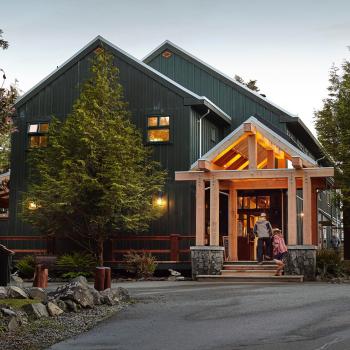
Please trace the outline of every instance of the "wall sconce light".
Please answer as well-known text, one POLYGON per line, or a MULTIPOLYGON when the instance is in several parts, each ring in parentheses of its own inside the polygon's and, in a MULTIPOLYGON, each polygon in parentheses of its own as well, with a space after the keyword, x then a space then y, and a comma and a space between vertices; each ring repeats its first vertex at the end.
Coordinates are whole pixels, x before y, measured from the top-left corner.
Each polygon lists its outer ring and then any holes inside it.
POLYGON ((39 207, 38 206, 34 201, 30 201, 28 204, 28 209, 31 210, 35 210, 39 207))
POLYGON ((165 205, 165 201, 163 197, 163 193, 161 192, 158 193, 158 199, 157 197, 156 202, 157 206, 162 207, 166 206, 165 205))
POLYGON ((302 218, 304 217, 304 213, 302 211, 300 214, 301 219, 302 218))

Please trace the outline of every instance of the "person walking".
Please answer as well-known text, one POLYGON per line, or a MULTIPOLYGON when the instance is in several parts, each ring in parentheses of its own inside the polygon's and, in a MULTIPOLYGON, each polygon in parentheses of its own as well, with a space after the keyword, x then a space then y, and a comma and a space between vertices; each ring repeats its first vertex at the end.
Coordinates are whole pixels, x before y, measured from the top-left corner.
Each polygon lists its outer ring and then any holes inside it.
POLYGON ((277 265, 277 269, 275 275, 276 276, 281 276, 285 265, 283 261, 287 253, 288 249, 285 243, 284 238, 280 229, 276 228, 273 231, 272 243, 273 247, 273 258, 277 265))
POLYGON ((333 249, 336 253, 339 253, 339 250, 341 242, 339 238, 336 234, 333 234, 330 240, 331 245, 333 249))
POLYGON ((269 255, 271 250, 271 244, 272 228, 270 222, 266 220, 266 213, 261 213, 256 223, 255 223, 253 232, 258 238, 257 259, 259 264, 263 263, 264 258, 263 254, 264 246, 265 244, 265 260, 271 260, 271 259, 269 255))

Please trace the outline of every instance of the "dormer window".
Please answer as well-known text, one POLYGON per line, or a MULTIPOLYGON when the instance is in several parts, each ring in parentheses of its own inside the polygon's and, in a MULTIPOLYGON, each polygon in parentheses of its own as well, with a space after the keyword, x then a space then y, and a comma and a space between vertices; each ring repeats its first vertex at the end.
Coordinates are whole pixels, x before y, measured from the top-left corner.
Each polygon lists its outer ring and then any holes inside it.
POLYGON ((151 143, 156 143, 169 142, 170 140, 170 117, 168 116, 162 116, 156 115, 154 116, 148 116, 147 119, 147 141, 151 143))
POLYGON ((34 123, 28 124, 28 144, 29 148, 31 148, 46 147, 47 145, 48 135, 49 123, 45 122, 41 122, 39 123, 34 123))

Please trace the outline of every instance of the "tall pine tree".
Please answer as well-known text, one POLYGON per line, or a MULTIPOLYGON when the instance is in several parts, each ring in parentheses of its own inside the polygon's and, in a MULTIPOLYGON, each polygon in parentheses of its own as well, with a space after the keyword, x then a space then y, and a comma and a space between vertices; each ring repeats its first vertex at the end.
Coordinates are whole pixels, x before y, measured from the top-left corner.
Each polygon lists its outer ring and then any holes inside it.
POLYGON ((328 97, 323 100, 323 108, 315 113, 315 124, 318 137, 321 143, 334 162, 336 170, 336 184, 341 190, 341 197, 343 208, 344 240, 344 257, 350 260, 350 61, 345 61, 342 65, 341 70, 334 66, 331 68, 329 80, 330 84, 328 88, 328 97))
POLYGON ((143 145, 141 132, 132 124, 126 103, 123 98, 123 90, 118 81, 118 70, 113 64, 113 56, 104 50, 100 50, 91 64, 92 77, 84 83, 80 96, 74 105, 72 112, 63 123, 55 119, 50 123, 48 145, 44 148, 32 150, 29 158, 30 176, 30 184, 22 199, 23 219, 46 234, 68 237, 79 243, 94 242, 99 265, 103 266, 103 246, 105 240, 119 232, 131 231, 136 232, 147 230, 149 223, 160 215, 159 210, 152 203, 153 196, 162 190, 167 173, 161 169, 160 164, 151 160, 151 151, 143 145))

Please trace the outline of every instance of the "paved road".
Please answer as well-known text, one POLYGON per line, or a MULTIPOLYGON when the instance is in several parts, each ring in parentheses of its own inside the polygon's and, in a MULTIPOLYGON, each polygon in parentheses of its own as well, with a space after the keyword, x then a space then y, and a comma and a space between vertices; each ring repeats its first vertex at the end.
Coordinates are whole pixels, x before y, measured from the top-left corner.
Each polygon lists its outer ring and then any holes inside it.
POLYGON ((90 331, 79 336, 53 346, 52 350, 102 349, 109 350, 222 350, 244 349, 261 350, 329 350, 350 349, 350 285, 318 284, 253 285, 215 284, 208 284, 192 282, 145 282, 125 285, 139 302, 131 306, 90 331))

